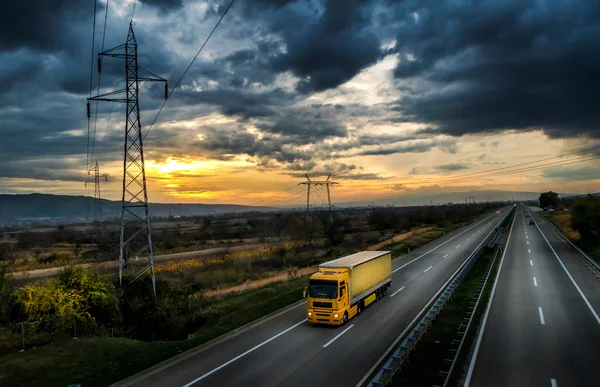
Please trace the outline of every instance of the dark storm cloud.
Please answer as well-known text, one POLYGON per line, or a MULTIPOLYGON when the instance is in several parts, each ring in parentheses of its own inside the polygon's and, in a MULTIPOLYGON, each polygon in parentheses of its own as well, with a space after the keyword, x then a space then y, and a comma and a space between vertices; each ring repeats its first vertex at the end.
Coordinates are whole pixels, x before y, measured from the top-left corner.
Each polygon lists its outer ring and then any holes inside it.
POLYGON ((194 143, 193 147, 211 152, 212 157, 220 158, 225 160, 233 158, 235 156, 244 154, 259 158, 267 158, 282 163, 292 163, 301 160, 306 161, 311 159, 312 155, 308 152, 295 149, 287 144, 287 142, 277 138, 267 137, 258 138, 257 136, 243 129, 225 130, 218 128, 203 127, 205 138, 194 143))
POLYGON ((274 20, 271 26, 273 32, 280 32, 287 50, 272 57, 271 64, 276 71, 291 71, 302 79, 297 86, 298 91, 305 93, 333 88, 349 80, 361 71, 381 58, 380 42, 379 37, 372 28, 372 2, 348 0, 327 0, 321 15, 315 20, 314 10, 306 15, 296 13, 297 18, 290 27, 290 16, 274 20))
POLYGON ((354 154, 357 155, 365 156, 372 155, 376 156, 383 155, 389 155, 401 153, 422 153, 427 152, 436 147, 446 151, 449 149, 454 149, 455 144, 451 141, 442 139, 443 140, 437 140, 422 142, 416 142, 396 145, 394 146, 383 146, 373 149, 368 149, 357 152, 354 154))
POLYGON ((331 118, 321 117, 319 114, 311 115, 302 110, 295 112, 291 112, 284 115, 271 124, 260 124, 256 126, 267 133, 282 135, 286 136, 289 141, 299 145, 310 144, 329 138, 338 137, 345 137, 348 133, 346 126, 331 118))
MULTIPOLYGON (((11 1, 3 2, 0 14, 0 50, 14 51, 23 48, 39 51, 50 51, 70 49, 78 45, 77 39, 70 39, 71 34, 79 27, 80 23, 86 23, 93 18, 93 2, 87 2, 82 7, 82 3, 70 0, 29 0, 27 1, 11 1)), ((100 2, 97 7, 97 12, 101 12, 104 8, 100 2)))
POLYGON ((435 169, 439 171, 446 172, 450 172, 462 170, 470 168, 468 167, 470 166, 463 164, 452 163, 450 164, 439 165, 432 167, 435 169))
POLYGON ((144 4, 155 7, 164 13, 181 8, 183 5, 183 0, 140 0, 141 3, 144 4))
POLYGON ((591 54, 600 46, 600 3, 577 1, 573 2, 555 1, 506 0, 470 2, 438 1, 405 2, 394 8, 399 21, 395 51, 399 54, 400 61, 394 75, 400 80, 420 78, 430 81, 429 91, 405 97, 398 101, 397 109, 405 119, 433 124, 437 129, 427 131, 460 136, 465 134, 513 129, 527 130, 541 128, 551 137, 600 136, 597 124, 600 119, 596 96, 600 83, 600 56, 591 54))
POLYGON ((242 90, 226 89, 216 89, 196 92, 180 91, 177 97, 179 101, 189 105, 204 104, 209 104, 219 106, 223 114, 231 116, 240 116, 244 118, 251 118, 275 116, 279 106, 286 101, 290 101, 294 97, 279 89, 261 93, 256 93, 242 90))
MULTIPOLYGON (((326 0, 322 2, 300 1, 273 1, 265 0, 244 3, 239 5, 239 12, 244 18, 253 20, 255 25, 261 26, 255 30, 258 46, 255 51, 260 52, 267 61, 261 64, 276 73, 290 71, 301 79, 295 86, 300 93, 308 93, 334 88, 349 80, 365 68, 373 64, 382 57, 381 42, 373 24, 374 1, 346 0, 326 0)), ((247 26, 243 25, 236 28, 248 32, 247 26)), ((221 14, 223 5, 212 15, 221 14)))

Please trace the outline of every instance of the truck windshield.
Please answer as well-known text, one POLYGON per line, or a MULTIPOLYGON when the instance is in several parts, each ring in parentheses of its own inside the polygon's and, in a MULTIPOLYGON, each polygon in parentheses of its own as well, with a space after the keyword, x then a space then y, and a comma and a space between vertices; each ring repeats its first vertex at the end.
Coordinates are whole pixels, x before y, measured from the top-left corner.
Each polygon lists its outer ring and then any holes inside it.
POLYGON ((337 298, 338 289, 338 285, 337 281, 321 280, 310 280, 309 285, 309 296, 317 298, 322 298, 333 299, 337 298))

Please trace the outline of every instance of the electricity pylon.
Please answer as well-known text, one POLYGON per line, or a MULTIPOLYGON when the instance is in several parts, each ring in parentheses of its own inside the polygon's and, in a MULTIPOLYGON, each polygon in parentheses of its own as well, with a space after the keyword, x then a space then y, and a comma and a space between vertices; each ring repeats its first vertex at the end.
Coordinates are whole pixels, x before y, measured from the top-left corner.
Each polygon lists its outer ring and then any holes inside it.
POLYGON ((325 200, 323 196, 324 192, 322 191, 326 191, 327 197, 327 206, 329 213, 330 224, 333 220, 332 214, 330 186, 338 184, 338 183, 329 180, 331 175, 329 174, 326 180, 311 180, 307 174, 305 174, 307 180, 299 184, 307 185, 307 195, 305 219, 305 226, 309 241, 309 243, 311 242, 310 237, 308 216, 309 214, 311 203, 311 187, 313 194, 313 208, 314 204, 325 203, 325 200))
POLYGON ((102 208, 101 203, 100 180, 101 177, 107 181, 107 175, 100 176, 99 170, 98 161, 96 160, 94 168, 88 170, 88 176, 94 170, 94 180, 95 186, 93 207, 93 220, 94 224, 97 222, 102 222, 102 208))
POLYGON ((102 56, 124 59, 126 67, 126 88, 93 97, 88 99, 88 118, 90 114, 89 100, 126 103, 125 139, 124 144, 122 204, 119 264, 119 280, 122 285, 123 272, 131 261, 141 261, 145 263, 144 267, 135 274, 132 282, 148 272, 151 276, 152 288, 156 298, 156 286, 153 259, 150 219, 148 211, 148 200, 143 148, 143 139, 140 122, 139 95, 139 83, 143 81, 165 82, 165 100, 168 94, 168 88, 166 80, 138 66, 137 45, 132 23, 130 22, 126 43, 99 53, 98 64, 98 71, 101 71, 101 60, 102 56))

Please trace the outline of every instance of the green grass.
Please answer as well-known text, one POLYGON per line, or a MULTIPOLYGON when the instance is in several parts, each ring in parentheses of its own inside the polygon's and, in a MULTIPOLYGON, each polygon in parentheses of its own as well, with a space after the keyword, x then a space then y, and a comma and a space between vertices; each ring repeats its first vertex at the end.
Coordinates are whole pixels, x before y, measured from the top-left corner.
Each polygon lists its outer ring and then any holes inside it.
MULTIPOLYGON (((439 376, 439 371, 448 369, 443 359, 449 358, 449 351, 450 345, 455 336, 480 281, 485 274, 485 269, 493 258, 493 250, 485 252, 471 269, 465 280, 456 291, 452 299, 443 310, 409 356, 409 361, 403 364, 401 371, 393 377, 393 386, 422 386, 441 385, 444 379, 439 376)), ((463 352, 468 351, 471 336, 467 334, 467 340, 463 346, 463 352)), ((457 366, 459 371, 462 363, 458 362, 457 366)), ((473 332, 473 326, 477 326, 477 322, 474 322, 471 328, 473 332)), ((488 285, 493 278, 493 270, 488 285)), ((476 314, 475 319, 480 316, 476 314)))
POLYGON ((209 314, 214 317, 189 340, 168 342, 164 341, 153 343, 121 338, 104 337, 71 339, 24 352, 0 357, 0 386, 65 386, 71 383, 79 383, 83 386, 105 386, 134 374, 160 362, 242 326, 301 299, 303 286, 307 283, 307 278, 299 278, 292 281, 275 284, 269 287, 249 291, 199 308, 195 314, 209 314))

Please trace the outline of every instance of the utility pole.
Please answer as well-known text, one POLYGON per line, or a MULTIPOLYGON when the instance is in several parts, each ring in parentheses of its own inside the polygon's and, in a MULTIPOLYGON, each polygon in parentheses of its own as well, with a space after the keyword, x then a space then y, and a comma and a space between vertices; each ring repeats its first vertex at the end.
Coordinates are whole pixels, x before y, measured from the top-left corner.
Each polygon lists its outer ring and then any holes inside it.
POLYGON ((122 286, 123 272, 132 260, 136 262, 141 261, 145 263, 144 267, 135 274, 131 282, 148 273, 151 277, 153 292, 156 298, 156 286, 154 269, 150 220, 148 209, 147 187, 145 170, 142 133, 140 121, 139 96, 139 83, 144 81, 155 82, 165 82, 165 100, 168 95, 168 88, 166 80, 138 66, 137 43, 133 28, 134 23, 130 22, 126 43, 120 45, 100 53, 98 59, 98 71, 101 72, 101 60, 103 56, 124 59, 126 70, 126 88, 97 96, 88 99, 88 118, 90 110, 90 100, 126 103, 126 111, 123 168, 123 181, 119 263, 119 281, 122 286))

